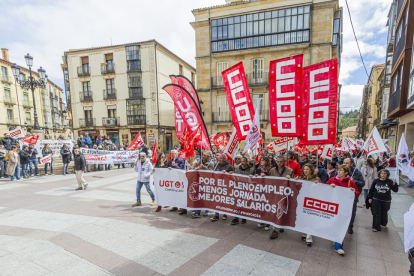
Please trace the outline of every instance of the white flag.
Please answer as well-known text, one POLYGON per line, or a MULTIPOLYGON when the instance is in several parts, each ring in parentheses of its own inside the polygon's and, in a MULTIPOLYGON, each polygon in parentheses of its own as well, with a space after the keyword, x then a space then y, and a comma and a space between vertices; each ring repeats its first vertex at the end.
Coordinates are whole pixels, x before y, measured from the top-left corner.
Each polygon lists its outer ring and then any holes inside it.
POLYGON ((356 141, 357 145, 359 148, 363 148, 365 141, 362 139, 357 139, 356 141))
POLYGON ((253 121, 251 123, 250 130, 246 137, 245 141, 246 145, 243 151, 243 154, 249 149, 256 145, 256 144, 259 140, 261 137, 260 122, 259 115, 260 111, 256 109, 255 114, 253 121))
POLYGON ((351 138, 347 137, 343 137, 343 141, 342 145, 344 146, 344 141, 347 148, 349 148, 349 150, 354 150, 356 149, 355 144, 351 138))
POLYGON ((324 148, 321 155, 322 158, 331 160, 332 162, 333 149, 333 145, 331 144, 328 144, 324 145, 324 148))
POLYGON ((364 145, 363 150, 367 152, 367 156, 372 155, 377 153, 386 152, 387 150, 378 131, 376 127, 374 126, 364 145))
POLYGON ((412 181, 414 181, 414 167, 411 167, 411 160, 409 150, 405 140, 404 133, 403 133, 400 140, 398 148, 397 157, 397 166, 400 171, 401 169, 401 173, 406 176, 412 181))
POLYGON ((238 140, 237 131, 234 127, 230 138, 228 143, 222 153, 225 154, 230 157, 234 160, 236 155, 239 153, 239 144, 238 140))
POLYGON ((24 133, 23 132, 23 131, 20 126, 18 127, 13 130, 9 131, 9 133, 7 134, 9 134, 11 138, 16 138, 25 137, 24 133))

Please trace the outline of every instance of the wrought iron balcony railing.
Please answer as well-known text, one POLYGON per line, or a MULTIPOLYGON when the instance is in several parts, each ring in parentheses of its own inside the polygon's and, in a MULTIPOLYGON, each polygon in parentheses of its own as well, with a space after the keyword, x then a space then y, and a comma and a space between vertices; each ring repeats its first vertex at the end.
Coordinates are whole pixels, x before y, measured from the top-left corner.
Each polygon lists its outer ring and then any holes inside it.
POLYGON ((101 73, 102 75, 107 74, 114 74, 115 72, 115 64, 108 64, 104 65, 101 65, 101 73))
POLYGON ((91 91, 84 91, 80 92, 80 101, 83 102, 92 102, 93 100, 93 92, 91 91))
POLYGON ((103 96, 104 100, 113 100, 117 99, 116 90, 117 89, 104 89, 103 92, 103 96))
POLYGON ((96 125, 96 119, 94 118, 80 118, 79 121, 79 125, 81 128, 86 127, 95 127, 96 125))

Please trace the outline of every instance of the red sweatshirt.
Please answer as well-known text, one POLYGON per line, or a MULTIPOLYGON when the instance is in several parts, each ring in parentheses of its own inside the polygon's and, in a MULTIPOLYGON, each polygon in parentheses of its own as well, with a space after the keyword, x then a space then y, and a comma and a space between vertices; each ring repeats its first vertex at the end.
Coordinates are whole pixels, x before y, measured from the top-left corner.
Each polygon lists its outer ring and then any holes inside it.
MULTIPOLYGON (((293 170, 295 178, 296 177, 300 177, 301 173, 301 168, 300 164, 295 161, 289 161, 289 167, 293 170)), ((287 165, 286 162, 285 165, 287 165)))
POLYGON ((338 176, 336 176, 329 179, 326 184, 334 184, 337 186, 348 188, 354 188, 355 190, 355 195, 356 199, 358 197, 360 193, 356 185, 353 180, 351 180, 349 176, 347 176, 341 180, 338 176))

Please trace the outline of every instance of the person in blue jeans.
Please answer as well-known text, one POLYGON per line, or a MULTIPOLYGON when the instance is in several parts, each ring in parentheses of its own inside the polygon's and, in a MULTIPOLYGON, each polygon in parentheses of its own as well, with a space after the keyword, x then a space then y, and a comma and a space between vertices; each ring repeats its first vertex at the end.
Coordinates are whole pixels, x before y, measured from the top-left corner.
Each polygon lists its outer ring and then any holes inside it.
POLYGON ((33 144, 29 144, 29 164, 30 172, 31 176, 34 176, 33 171, 33 165, 34 167, 36 176, 37 176, 41 175, 39 173, 38 166, 37 155, 38 153, 36 147, 35 149, 33 144))
POLYGON ((20 159, 20 163, 22 168, 22 172, 23 178, 28 178, 28 171, 29 159, 29 155, 28 146, 26 145, 24 145, 19 153, 20 159))
POLYGON ((136 189, 136 195, 137 199, 136 203, 132 204, 132 207, 140 206, 142 205, 141 200, 141 192, 142 186, 145 186, 147 191, 150 196, 152 200, 151 206, 155 205, 155 197, 150 187, 150 178, 153 173, 155 170, 152 165, 150 161, 146 158, 146 154, 144 153, 140 153, 140 159, 135 162, 134 167, 135 171, 138 173, 138 177, 136 189))
POLYGON ((20 165, 19 167, 20 161, 19 154, 17 151, 17 147, 14 145, 12 145, 10 150, 8 154, 9 156, 9 161, 7 167, 7 173, 10 177, 11 181, 18 180, 20 180, 20 165))

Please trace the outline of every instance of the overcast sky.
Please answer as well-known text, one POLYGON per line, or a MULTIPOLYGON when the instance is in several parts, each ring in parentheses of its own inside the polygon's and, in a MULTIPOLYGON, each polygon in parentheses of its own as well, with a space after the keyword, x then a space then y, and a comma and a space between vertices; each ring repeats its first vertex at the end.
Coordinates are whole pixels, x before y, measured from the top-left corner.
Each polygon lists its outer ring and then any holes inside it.
MULTIPOLYGON (((9 48, 10 60, 24 66, 24 55, 29 52, 34 58, 34 68, 41 66, 46 69, 49 78, 63 88, 63 78, 60 66, 62 59, 63 52, 70 49, 84 48, 120 44, 155 39, 195 67, 195 42, 194 31, 189 22, 193 21, 192 9, 224 4, 226 0, 155 0, 151 1, 123 0, 0 0, 0 5, 3 11, 0 17, 0 48, 9 48)), ((386 22, 391 0, 349 0, 352 18, 363 56, 369 73, 371 65, 385 62, 385 50, 387 31, 386 22)), ((362 96, 362 87, 367 81, 367 77, 362 65, 352 31, 347 10, 345 4, 345 0, 339 0, 344 12, 343 25, 343 48, 340 81, 342 85, 341 108, 346 109, 359 108, 362 96)))

